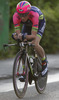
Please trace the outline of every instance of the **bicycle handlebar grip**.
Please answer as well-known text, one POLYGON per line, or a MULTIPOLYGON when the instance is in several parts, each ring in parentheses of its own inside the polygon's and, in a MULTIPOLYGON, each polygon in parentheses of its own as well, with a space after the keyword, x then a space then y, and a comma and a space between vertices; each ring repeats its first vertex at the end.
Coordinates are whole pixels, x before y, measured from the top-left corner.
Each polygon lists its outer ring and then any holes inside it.
POLYGON ((3 47, 7 47, 8 45, 9 44, 4 44, 3 47))

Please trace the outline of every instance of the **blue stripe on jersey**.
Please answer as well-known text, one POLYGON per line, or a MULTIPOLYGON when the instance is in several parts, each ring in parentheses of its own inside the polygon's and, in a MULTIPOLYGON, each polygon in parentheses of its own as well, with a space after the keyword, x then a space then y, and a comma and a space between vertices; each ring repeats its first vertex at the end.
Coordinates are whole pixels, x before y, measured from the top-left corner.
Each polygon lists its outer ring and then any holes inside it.
POLYGON ((31 6, 30 12, 31 11, 37 12, 40 16, 41 15, 43 14, 40 9, 34 6, 31 6))
POLYGON ((37 24, 33 26, 38 26, 38 24, 37 24))
POLYGON ((19 24, 14 24, 15 26, 19 24))

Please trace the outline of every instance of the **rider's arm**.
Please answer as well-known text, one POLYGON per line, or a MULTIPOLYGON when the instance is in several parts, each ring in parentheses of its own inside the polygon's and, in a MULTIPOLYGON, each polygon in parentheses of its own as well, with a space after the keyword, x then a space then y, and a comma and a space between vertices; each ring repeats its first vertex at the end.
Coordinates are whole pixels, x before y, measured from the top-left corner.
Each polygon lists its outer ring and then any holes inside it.
POLYGON ((30 32, 33 34, 29 35, 26 35, 26 39, 28 40, 32 40, 33 38, 33 41, 36 37, 37 32, 35 31, 30 32))
POLYGON ((14 38, 17 39, 18 39, 18 35, 20 34, 20 25, 21 19, 20 19, 18 14, 16 13, 14 13, 13 18, 13 22, 15 31, 14 38))
POLYGON ((27 35, 24 37, 28 40, 32 40, 33 38, 33 41, 36 37, 36 36, 38 29, 37 27, 32 27, 31 35, 27 35))

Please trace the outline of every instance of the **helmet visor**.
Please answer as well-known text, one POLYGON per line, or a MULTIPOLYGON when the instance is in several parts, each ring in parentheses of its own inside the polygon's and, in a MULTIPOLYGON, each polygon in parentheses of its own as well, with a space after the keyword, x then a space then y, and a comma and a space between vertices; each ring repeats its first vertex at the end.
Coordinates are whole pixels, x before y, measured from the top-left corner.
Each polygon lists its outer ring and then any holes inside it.
POLYGON ((26 17, 29 13, 29 12, 25 13, 19 13, 17 14, 21 17, 26 17))

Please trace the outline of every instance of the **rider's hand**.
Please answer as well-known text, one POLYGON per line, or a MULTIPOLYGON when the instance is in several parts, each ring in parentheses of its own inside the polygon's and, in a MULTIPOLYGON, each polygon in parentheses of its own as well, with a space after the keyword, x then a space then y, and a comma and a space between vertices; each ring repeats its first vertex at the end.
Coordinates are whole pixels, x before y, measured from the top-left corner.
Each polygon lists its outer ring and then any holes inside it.
POLYGON ((18 34, 18 40, 19 38, 22 42, 22 34, 20 34, 22 33, 18 34))
POLYGON ((13 33, 12 35, 13 39, 18 40, 16 39, 20 39, 22 42, 22 34, 20 33, 21 34, 13 33))
POLYGON ((13 39, 16 40, 18 39, 22 41, 26 41, 28 39, 25 38, 26 34, 21 34, 23 33, 18 34, 20 33, 16 34, 18 33, 13 33, 12 36, 13 39))
POLYGON ((18 37, 16 33, 12 33, 12 37, 15 41, 16 39, 17 41, 18 37))
POLYGON ((18 39, 18 35, 16 33, 12 36, 17 40, 18 39))

